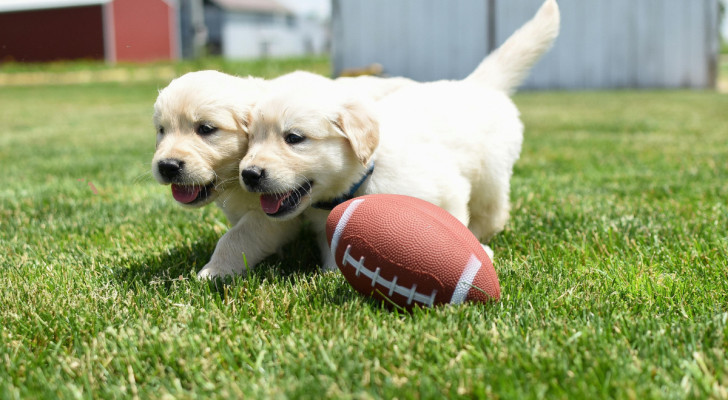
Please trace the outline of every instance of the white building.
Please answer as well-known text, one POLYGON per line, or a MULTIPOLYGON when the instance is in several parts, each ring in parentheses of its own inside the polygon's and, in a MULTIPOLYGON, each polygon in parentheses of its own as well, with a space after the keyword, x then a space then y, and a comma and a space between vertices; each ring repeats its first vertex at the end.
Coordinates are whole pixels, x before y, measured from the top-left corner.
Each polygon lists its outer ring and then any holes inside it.
POLYGON ((207 0, 205 6, 205 19, 208 32, 208 39, 213 53, 218 52, 227 58, 250 58, 296 56, 322 53, 328 50, 328 36, 325 23, 318 19, 301 17, 285 6, 274 0, 207 0))

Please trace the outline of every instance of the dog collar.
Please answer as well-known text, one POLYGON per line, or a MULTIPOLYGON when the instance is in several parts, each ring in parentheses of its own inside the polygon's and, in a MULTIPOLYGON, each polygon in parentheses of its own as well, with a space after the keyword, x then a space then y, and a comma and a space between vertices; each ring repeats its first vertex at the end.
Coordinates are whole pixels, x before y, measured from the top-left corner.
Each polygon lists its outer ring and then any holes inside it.
POLYGON ((355 197, 356 192, 372 174, 374 169, 374 162, 372 162, 367 170, 365 174, 359 181, 352 185, 348 192, 329 201, 323 201, 315 203, 312 206, 313 208, 325 210, 331 210, 337 206, 355 197))

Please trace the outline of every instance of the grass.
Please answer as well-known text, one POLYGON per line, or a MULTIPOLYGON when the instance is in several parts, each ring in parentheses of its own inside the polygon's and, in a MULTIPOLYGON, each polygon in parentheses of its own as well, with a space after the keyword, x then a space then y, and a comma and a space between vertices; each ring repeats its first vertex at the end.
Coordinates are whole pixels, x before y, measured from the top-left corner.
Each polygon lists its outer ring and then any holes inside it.
POLYGON ((191 60, 173 61, 163 61, 142 64, 126 63, 108 64, 102 61, 61 61, 46 63, 22 63, 8 62, 0 63, 0 73, 40 72, 45 74, 64 73, 79 71, 99 71, 115 69, 122 69, 135 70, 141 68, 171 68, 179 74, 200 69, 214 69, 223 70, 231 74, 246 75, 254 72, 262 76, 275 76, 296 69, 305 69, 321 73, 327 73, 329 69, 329 59, 325 56, 318 56, 314 57, 305 57, 281 59, 268 59, 232 60, 219 57, 209 57, 191 60))
MULTIPOLYGON (((454 397, 534 398, 728 398, 728 332, 728 152, 727 95, 699 91, 522 93, 515 97, 527 128, 523 153, 513 176, 513 215, 506 231, 492 241, 503 297, 499 304, 444 307, 401 314, 358 296, 339 274, 317 272, 314 244, 305 236, 246 276, 219 290, 191 278, 209 257, 227 222, 214 206, 190 212, 175 205, 168 188, 157 185, 148 173, 154 140, 150 109, 161 82, 3 87, 0 91, 2 185, 0 198, 0 398, 94 397, 185 398, 431 398, 454 397)), ((266 76, 289 68, 270 60, 270 68, 231 72, 266 76)))
POLYGON ((257 76, 274 77, 296 69, 303 69, 322 74, 328 74, 330 69, 328 58, 323 56, 282 59, 231 60, 220 58, 208 58, 175 62, 167 61, 143 64, 121 63, 113 65, 98 61, 62 61, 50 63, 0 63, 0 86, 94 83, 135 82, 167 82, 175 77, 188 72, 203 69, 215 69, 238 75, 245 76, 254 72, 257 76))

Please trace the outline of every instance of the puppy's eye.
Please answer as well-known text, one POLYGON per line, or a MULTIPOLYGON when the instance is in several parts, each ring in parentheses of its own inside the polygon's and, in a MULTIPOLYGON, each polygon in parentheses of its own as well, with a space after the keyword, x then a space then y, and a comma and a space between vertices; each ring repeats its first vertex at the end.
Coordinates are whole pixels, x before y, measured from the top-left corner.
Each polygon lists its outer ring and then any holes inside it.
POLYGON ((196 133, 200 135, 208 135, 213 133, 217 131, 217 128, 211 125, 207 124, 200 124, 196 129, 196 133))
POLYGON ((164 127, 159 127, 158 130, 158 134, 163 135, 164 135, 165 131, 164 127))
POLYGON ((306 139, 305 136, 295 132, 287 132, 284 137, 284 141, 288 144, 290 145, 294 145, 302 142, 306 139))

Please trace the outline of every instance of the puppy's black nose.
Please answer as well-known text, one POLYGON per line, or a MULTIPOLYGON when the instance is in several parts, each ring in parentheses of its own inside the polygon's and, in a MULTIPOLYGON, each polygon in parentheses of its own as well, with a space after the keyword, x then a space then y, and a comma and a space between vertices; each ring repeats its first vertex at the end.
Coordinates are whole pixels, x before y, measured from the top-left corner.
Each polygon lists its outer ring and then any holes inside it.
POLYGON ((163 159, 158 162, 158 168, 160 175, 168 180, 172 180, 180 175, 181 170, 184 166, 184 161, 176 159, 163 159))
POLYGON ((246 168, 242 170, 241 174, 243 181, 247 186, 251 187, 255 187, 260 184, 260 182, 265 176, 265 170, 259 167, 255 166, 251 166, 246 168))

